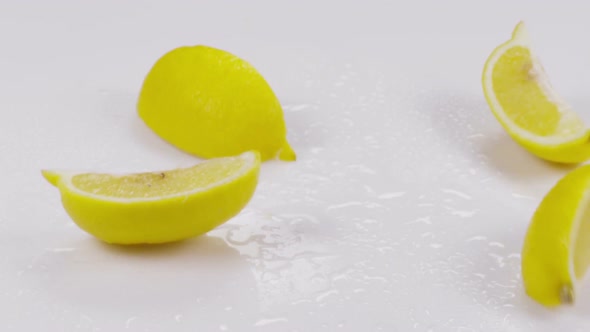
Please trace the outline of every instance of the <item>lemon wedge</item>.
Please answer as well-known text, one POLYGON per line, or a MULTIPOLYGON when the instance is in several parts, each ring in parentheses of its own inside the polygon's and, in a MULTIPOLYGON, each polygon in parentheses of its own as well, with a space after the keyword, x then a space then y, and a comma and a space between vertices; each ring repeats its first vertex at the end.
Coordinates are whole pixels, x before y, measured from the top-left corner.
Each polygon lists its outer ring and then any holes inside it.
POLYGON ((158 172, 123 175, 43 171, 44 177, 60 190, 64 208, 77 225, 84 230, 105 242, 120 244, 163 243, 190 238, 207 232, 239 213, 252 197, 256 187, 260 165, 260 155, 256 152, 247 152, 238 156, 212 159, 189 168, 158 172))
POLYGON ((192 154, 205 158, 211 158, 236 155, 251 150, 259 151, 263 160, 278 158, 287 161, 294 161, 297 157, 286 139, 287 132, 282 108, 272 89, 260 73, 246 61, 226 51, 206 46, 178 47, 162 56, 153 66, 143 82, 137 106, 139 117, 159 136, 178 148, 192 154))
POLYGON ((562 163, 577 163, 590 159, 590 132, 576 113, 572 111, 570 106, 557 94, 551 85, 542 65, 531 49, 528 34, 524 23, 520 22, 513 31, 512 38, 495 49, 486 61, 482 77, 483 90, 487 101, 494 115, 512 138, 527 150, 537 156, 546 160, 562 163))
POLYGON ((544 198, 535 213, 526 235, 522 253, 522 275, 527 294, 539 303, 548 306, 556 306, 562 304, 570 304, 574 302, 576 289, 590 264, 590 164, 579 168, 569 173, 556 184, 544 198))

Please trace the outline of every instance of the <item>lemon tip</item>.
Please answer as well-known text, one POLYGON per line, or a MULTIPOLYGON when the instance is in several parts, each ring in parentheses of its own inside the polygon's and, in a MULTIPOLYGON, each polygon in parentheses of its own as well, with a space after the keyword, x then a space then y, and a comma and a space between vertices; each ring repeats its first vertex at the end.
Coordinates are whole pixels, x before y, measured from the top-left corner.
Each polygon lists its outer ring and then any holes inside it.
POLYGON ((297 157, 295 152, 289 144, 290 143, 286 142, 285 143, 281 150, 280 151, 279 155, 279 159, 283 161, 296 161, 297 157))
POLYGON ((250 156, 258 163, 260 163, 262 157, 260 152, 256 150, 252 150, 247 152, 246 152, 242 155, 250 156))
POLYGON ((61 176, 58 172, 50 170, 42 170, 41 172, 44 178, 51 184, 55 186, 57 186, 60 178, 61 178, 61 176))
POLYGON ((563 304, 570 305, 574 303, 575 299, 573 287, 570 285, 562 285, 560 288, 559 296, 560 298, 560 302, 563 304))
POLYGON ((515 40, 527 40, 529 39, 528 30, 527 30, 525 22, 521 20, 518 23, 515 27, 512 34, 512 39, 515 40))

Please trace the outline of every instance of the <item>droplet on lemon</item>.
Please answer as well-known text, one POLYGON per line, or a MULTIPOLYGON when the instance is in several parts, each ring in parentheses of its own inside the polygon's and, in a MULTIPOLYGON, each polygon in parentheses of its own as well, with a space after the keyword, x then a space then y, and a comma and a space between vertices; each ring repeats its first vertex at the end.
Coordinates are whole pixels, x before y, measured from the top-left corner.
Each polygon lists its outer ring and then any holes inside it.
POLYGON ((268 83, 254 67, 244 60, 223 50, 205 46, 179 47, 162 56, 151 69, 143 82, 137 106, 140 117, 158 135, 173 145, 189 153, 206 158, 211 158, 236 155, 254 149, 260 152, 262 160, 277 158, 288 161, 296 160, 296 156, 286 139, 287 132, 281 105, 268 83))
POLYGON ((251 198, 257 185, 260 162, 259 152, 247 152, 238 156, 212 159, 189 168, 166 171, 124 175, 43 171, 44 177, 60 190, 64 208, 76 224, 85 231, 106 242, 120 244, 150 244, 177 241, 200 235, 211 230, 238 214, 251 198))

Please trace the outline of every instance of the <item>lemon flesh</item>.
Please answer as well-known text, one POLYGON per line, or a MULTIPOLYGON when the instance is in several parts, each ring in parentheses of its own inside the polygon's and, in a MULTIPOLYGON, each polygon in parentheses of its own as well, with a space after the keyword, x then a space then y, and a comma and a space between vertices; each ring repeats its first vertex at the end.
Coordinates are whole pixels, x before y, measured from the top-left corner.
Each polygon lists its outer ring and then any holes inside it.
POLYGON ((556 306, 562 304, 570 304, 574 302, 576 288, 590 264, 590 165, 586 165, 569 173, 554 186, 542 201, 534 215, 526 235, 522 253, 522 275, 527 294, 536 301, 547 306, 556 306))
POLYGON ((489 57, 484 68, 482 80, 485 97, 494 115, 513 139, 530 152, 539 157, 550 161, 564 163, 577 163, 590 159, 590 133, 577 114, 573 112, 568 104, 563 101, 553 88, 541 64, 531 49, 529 40, 525 25, 521 22, 516 27, 510 40, 496 48, 489 57))
POLYGON ((162 172, 144 173, 119 176, 119 175, 85 173, 75 174, 66 172, 42 171, 45 178, 60 190, 64 208, 77 225, 84 230, 105 242, 121 244, 162 243, 187 239, 207 232, 235 216, 248 202, 256 189, 260 163, 260 158, 258 152, 248 152, 238 156, 212 159, 189 168, 162 172))
POLYGON ((296 159, 295 153, 286 140, 286 127, 281 105, 269 85, 253 66, 244 60, 225 51, 205 46, 179 47, 167 53, 157 61, 145 78, 138 101, 138 113, 145 123, 159 136, 173 145, 189 153, 206 158, 230 156, 252 150, 259 151, 263 160, 276 158, 291 161, 296 159))

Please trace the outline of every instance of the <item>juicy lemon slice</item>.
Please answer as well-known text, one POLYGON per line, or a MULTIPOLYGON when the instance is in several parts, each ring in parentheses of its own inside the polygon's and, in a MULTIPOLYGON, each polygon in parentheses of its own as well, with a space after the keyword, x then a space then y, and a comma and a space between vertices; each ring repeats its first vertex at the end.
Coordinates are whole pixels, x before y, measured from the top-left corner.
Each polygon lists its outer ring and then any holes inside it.
POLYGON ((159 243, 175 241, 192 237, 205 233, 236 215, 245 206, 252 196, 256 188, 261 159, 257 152, 248 152, 239 156, 213 159, 189 168, 162 172, 144 173, 120 176, 108 174, 78 173, 43 171, 43 176, 60 190, 64 208, 77 225, 84 230, 105 242, 122 244, 159 243))
POLYGON ((573 303, 577 286, 590 264, 590 165, 586 165, 571 172, 558 182, 543 199, 536 212, 529 227, 525 240, 522 253, 522 272, 525 288, 528 295, 541 304, 548 306, 554 306, 573 303))
POLYGON ((576 163, 584 161, 590 158, 590 134, 577 114, 572 111, 570 106, 561 99, 553 89, 541 64, 532 51, 525 26, 522 21, 515 28, 511 39, 495 49, 489 57, 484 68, 482 80, 484 93, 488 103, 494 115, 513 139, 530 152, 541 158, 551 161, 563 163, 576 163))
POLYGON ((294 161, 297 156, 286 140, 287 132, 281 105, 268 83, 254 67, 244 60, 223 50, 205 46, 179 47, 162 56, 154 65, 144 80, 137 106, 139 115, 150 128, 163 139, 184 151, 206 158, 232 156, 246 151, 255 150, 259 151, 263 160, 277 158, 287 161, 294 161))

